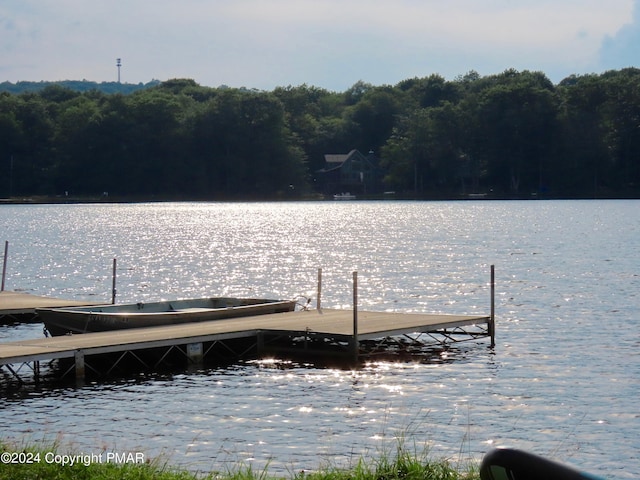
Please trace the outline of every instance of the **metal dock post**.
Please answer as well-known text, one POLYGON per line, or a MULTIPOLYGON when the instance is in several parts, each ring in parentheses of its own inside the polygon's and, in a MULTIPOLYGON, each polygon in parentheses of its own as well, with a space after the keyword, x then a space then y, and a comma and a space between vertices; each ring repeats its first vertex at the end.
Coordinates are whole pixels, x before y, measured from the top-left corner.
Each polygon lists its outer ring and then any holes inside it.
POLYGON ((356 364, 358 362, 359 354, 358 324, 358 275, 356 270, 353 273, 353 359, 356 364))
POLYGON ((116 304, 116 281, 117 261, 115 257, 113 260, 112 281, 112 304, 116 304))
POLYGON ((9 242, 5 240, 5 244, 3 261, 2 276, 0 292, 5 290, 5 284, 6 272, 8 253, 8 248, 9 242))
POLYGON ((321 305, 322 283, 322 268, 318 268, 317 279, 317 310, 320 311, 321 309, 321 305))
POLYGON ((491 264, 491 278, 490 282, 491 286, 491 298, 490 313, 489 332, 491 340, 491 344, 490 345, 492 348, 495 347, 495 266, 491 264))

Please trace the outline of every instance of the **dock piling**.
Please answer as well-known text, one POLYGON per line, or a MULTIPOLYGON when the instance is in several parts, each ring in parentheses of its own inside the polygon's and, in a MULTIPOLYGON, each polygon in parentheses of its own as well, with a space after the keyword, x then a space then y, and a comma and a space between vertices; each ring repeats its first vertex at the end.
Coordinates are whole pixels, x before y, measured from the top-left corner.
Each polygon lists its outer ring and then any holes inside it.
POLYGON ((317 310, 320 311, 321 309, 321 304, 322 284, 322 268, 318 268, 317 281, 317 310))
POLYGON ((196 343, 191 343, 187 344, 187 354, 190 364, 197 365, 202 365, 203 361, 203 342, 198 342, 196 343))
POLYGON ((490 315, 489 332, 491 340, 491 344, 490 345, 492 348, 495 347, 495 266, 491 265, 490 273, 491 295, 490 315))
POLYGON ((5 289, 6 269, 7 265, 8 253, 8 248, 9 242, 5 240, 4 255, 3 260, 2 279, 1 284, 0 291, 4 291, 5 289))
POLYGON ((353 348, 354 362, 357 363, 359 355, 358 323, 358 274, 356 270, 353 273, 353 348))
POLYGON ((116 258, 113 259, 112 280, 112 304, 115 304, 116 300, 116 268, 117 262, 116 258))
POLYGON ((85 358, 83 350, 77 350, 74 355, 75 365, 75 374, 77 380, 83 380, 85 377, 85 358))

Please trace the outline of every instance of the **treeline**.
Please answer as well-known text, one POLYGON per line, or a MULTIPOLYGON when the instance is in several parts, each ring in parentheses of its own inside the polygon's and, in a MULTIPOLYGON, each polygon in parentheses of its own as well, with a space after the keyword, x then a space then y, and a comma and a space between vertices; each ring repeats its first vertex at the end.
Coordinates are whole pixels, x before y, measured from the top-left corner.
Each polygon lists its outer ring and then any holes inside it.
POLYGON ((80 92, 96 90, 104 93, 111 94, 119 93, 124 94, 129 94, 144 89, 159 85, 161 82, 158 80, 152 80, 146 83, 140 83, 136 84, 115 82, 96 82, 84 80, 63 80, 61 81, 41 81, 37 82, 29 81, 22 81, 14 83, 5 81, 0 83, 0 92, 7 92, 17 94, 39 92, 48 87, 55 86, 59 86, 80 92))
POLYGON ((36 92, 0 95, 0 197, 35 195, 103 195, 145 198, 221 199, 230 198, 294 198, 322 190, 322 178, 316 172, 324 166, 324 153, 375 152, 384 175, 384 189, 417 198, 454 198, 475 193, 504 197, 640 197, 640 70, 631 68, 597 75, 570 76, 555 86, 543 73, 511 70, 483 78, 473 71, 450 82, 438 75, 405 80, 394 86, 374 86, 360 81, 344 92, 333 92, 311 86, 279 87, 270 92, 241 89, 203 87, 188 79, 171 80, 128 94, 106 94, 97 90, 81 92, 54 84, 36 92))

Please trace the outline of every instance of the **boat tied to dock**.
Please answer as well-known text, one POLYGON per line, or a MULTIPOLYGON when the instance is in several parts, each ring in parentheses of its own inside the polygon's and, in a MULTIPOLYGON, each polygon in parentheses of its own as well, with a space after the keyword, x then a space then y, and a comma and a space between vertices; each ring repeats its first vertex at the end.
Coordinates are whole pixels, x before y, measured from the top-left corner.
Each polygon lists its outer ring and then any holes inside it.
POLYGON ((295 310, 296 300, 281 300, 248 298, 210 297, 206 298, 127 304, 83 306, 62 308, 37 308, 36 312, 44 323, 45 333, 54 336, 157 326, 162 326, 277 313, 289 312, 295 310))

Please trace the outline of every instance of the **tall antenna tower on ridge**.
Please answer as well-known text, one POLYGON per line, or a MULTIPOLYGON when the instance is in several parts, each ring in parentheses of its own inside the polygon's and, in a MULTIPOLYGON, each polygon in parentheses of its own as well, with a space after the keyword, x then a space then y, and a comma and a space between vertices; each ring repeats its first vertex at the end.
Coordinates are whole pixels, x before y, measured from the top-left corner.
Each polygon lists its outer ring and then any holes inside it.
POLYGON ((122 82, 121 81, 120 73, 120 69, 122 64, 121 62, 121 58, 117 58, 117 62, 116 64, 118 71, 118 83, 122 82))

